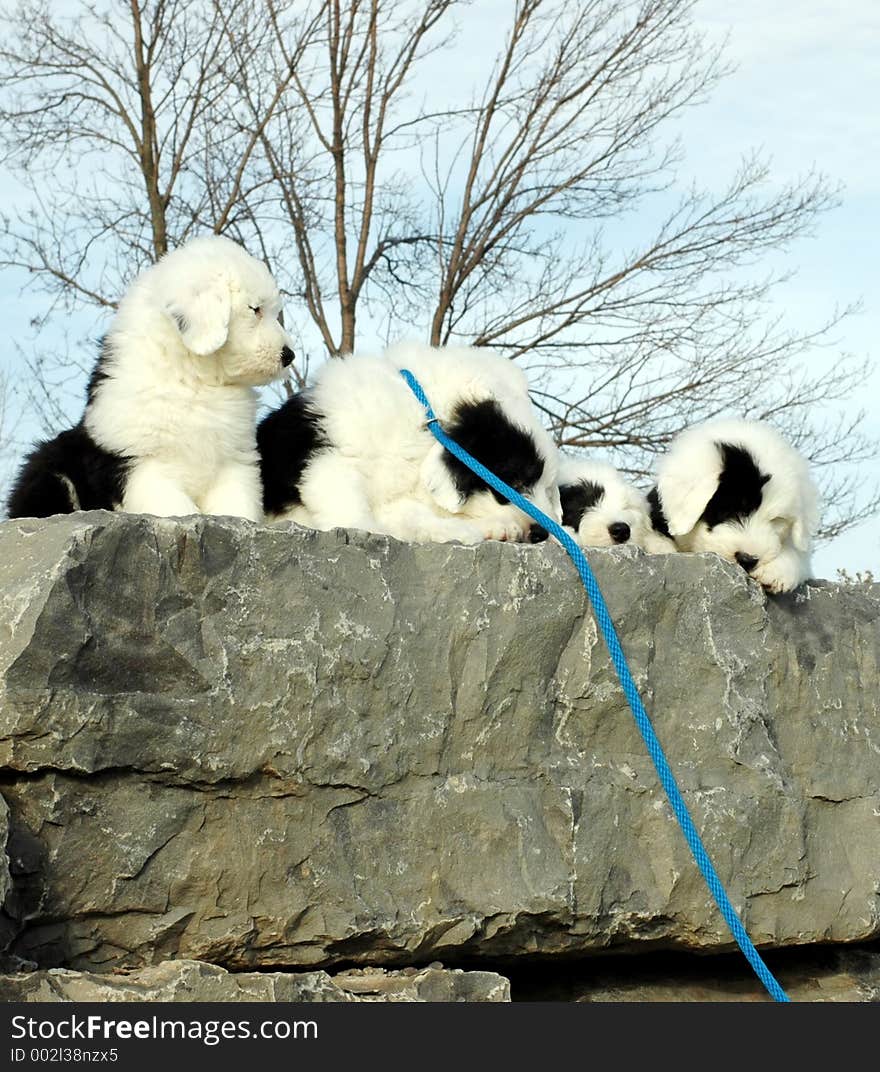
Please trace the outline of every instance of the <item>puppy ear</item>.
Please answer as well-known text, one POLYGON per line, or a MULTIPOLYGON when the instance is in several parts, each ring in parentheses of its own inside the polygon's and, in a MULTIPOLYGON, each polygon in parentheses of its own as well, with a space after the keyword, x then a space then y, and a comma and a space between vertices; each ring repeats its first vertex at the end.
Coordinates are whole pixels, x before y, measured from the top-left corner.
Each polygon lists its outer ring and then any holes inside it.
POLYGON ((444 459, 445 448, 439 443, 434 443, 420 466, 420 479, 436 503, 443 509, 454 515, 460 511, 465 501, 464 497, 456 487, 444 459))
POLYGON ((810 550, 811 544, 811 539, 809 531, 802 518, 796 518, 792 524, 791 535, 791 539, 793 544, 796 549, 802 552, 806 552, 810 550))
POLYGON ((797 550, 806 553, 812 549, 813 534, 818 524, 819 516, 817 497, 815 490, 811 485, 807 485, 802 491, 799 511, 793 520, 791 532, 791 540, 797 550))
POLYGON ((661 507, 672 536, 684 536, 696 525, 717 488, 722 466, 721 454, 714 445, 711 451, 706 451, 700 459, 686 459, 692 462, 699 462, 681 470, 661 472, 658 477, 657 490, 661 507))
POLYGON ((222 278, 212 278, 201 283, 194 281, 165 301, 164 310, 174 323, 187 349, 199 356, 206 356, 218 350, 226 342, 231 312, 231 297, 228 285, 222 278))

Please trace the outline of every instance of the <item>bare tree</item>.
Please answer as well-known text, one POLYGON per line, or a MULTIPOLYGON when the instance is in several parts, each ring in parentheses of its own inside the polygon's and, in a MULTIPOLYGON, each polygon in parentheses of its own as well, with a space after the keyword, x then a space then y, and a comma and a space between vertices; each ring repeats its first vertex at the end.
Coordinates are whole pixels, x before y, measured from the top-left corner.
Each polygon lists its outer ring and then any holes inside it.
MULTIPOLYGON (((47 294, 46 323, 77 308, 109 309, 134 271, 200 228, 228 233, 265 258, 292 298, 288 324, 300 337, 300 352, 321 358, 348 353, 371 337, 419 336, 439 345, 459 341, 496 348, 529 369, 536 401, 563 447, 600 451, 643 480, 673 434, 694 421, 729 411, 771 420, 803 449, 826 481, 824 535, 834 535, 879 509, 880 498, 840 466, 875 456, 877 445, 862 431, 862 417, 835 418, 829 404, 851 398, 866 372, 860 363, 843 355, 831 371, 811 372, 804 356, 832 342, 834 327, 850 310, 832 310, 818 324, 792 329, 768 312, 778 278, 759 268, 761 258, 786 252, 837 199, 825 178, 813 174, 788 187, 771 186, 762 161, 748 157, 720 194, 678 187, 681 146, 660 139, 677 115, 705 98, 725 70, 722 54, 693 32, 691 0, 510 0, 489 62, 474 72, 458 72, 458 19, 481 9, 462 0, 131 0, 128 6, 83 2, 80 17, 66 21, 39 2, 25 0, 2 17, 8 31, 0 50, 0 138, 6 163, 28 182, 34 207, 3 222, 0 265, 21 271, 47 294)), ((41 362, 29 356, 45 414, 56 402, 69 359, 41 362)))
POLYGON ((163 0, 147 5, 131 0, 124 18, 110 9, 83 4, 78 15, 65 20, 42 3, 27 3, 4 15, 8 31, 0 51, 3 74, 2 125, 5 163, 14 169, 31 194, 32 211, 4 221, 4 265, 20 267, 33 275, 50 298, 69 309, 79 302, 107 309, 133 271, 167 251, 170 236, 180 242, 200 220, 199 205, 205 201, 203 176, 193 165, 194 141, 222 90, 222 33, 179 0, 163 0))
POLYGON ((729 411, 774 422, 824 471, 826 512, 822 534, 830 536, 874 513, 880 504, 876 491, 860 502, 858 481, 828 469, 844 456, 851 463, 876 456, 877 444, 859 430, 862 415, 821 424, 821 406, 852 396, 867 373, 864 364, 844 359, 830 372, 805 373, 803 353, 822 344, 849 310, 832 311, 820 325, 792 331, 767 316, 765 308, 777 277, 755 278, 753 266, 763 252, 786 249, 835 203, 835 192, 823 177, 810 174, 796 184, 767 192, 768 169, 757 158, 747 158, 721 195, 668 190, 679 147, 656 148, 656 130, 683 108, 703 98, 725 71, 720 57, 692 31, 690 0, 641 0, 617 5, 600 0, 574 5, 519 0, 507 37, 448 165, 436 145, 428 166, 437 214, 439 286, 430 327, 431 342, 442 344, 458 338, 500 349, 530 367, 537 401, 562 446, 608 452, 633 475, 647 478, 656 456, 683 426, 729 411), (659 206, 660 222, 640 238, 614 248, 614 221, 648 200, 659 206))
MULTIPOLYGON (((26 2, 1 14, 7 30, 0 46, 0 138, 4 162, 30 195, 23 207, 2 217, 0 267, 22 273, 28 284, 45 294, 46 306, 36 331, 84 310, 107 315, 136 272, 197 231, 212 230, 240 237, 242 221, 235 213, 251 194, 249 169, 261 132, 248 129, 230 111, 229 71, 235 64, 227 34, 211 9, 181 0, 129 0, 128 5, 82 3, 77 14, 65 18, 45 2, 26 2)), ((93 350, 76 340, 54 338, 50 352, 36 347, 24 356, 32 372, 31 399, 38 412, 54 424, 70 402, 66 389, 71 378, 80 380, 93 359, 93 350)), ((276 102, 287 86, 272 87, 276 102)), ((234 0, 227 7, 232 18, 238 13, 234 0)))
POLYGON ((258 2, 230 17, 219 0, 214 4, 237 62, 233 77, 251 129, 260 130, 262 179, 254 195, 245 198, 251 218, 283 223, 286 247, 297 258, 291 287, 303 301, 326 354, 335 356, 353 351, 358 340, 358 310, 378 294, 384 320, 397 328, 413 316, 409 293, 426 279, 435 233, 426 229, 421 195, 406 168, 417 162, 416 148, 432 122, 449 122, 453 114, 446 106, 430 111, 413 102, 410 91, 421 63, 450 44, 452 31, 442 25, 459 0, 427 0, 402 4, 381 0, 312 3, 258 2), (279 85, 290 71, 290 92, 266 123, 266 85, 279 85))

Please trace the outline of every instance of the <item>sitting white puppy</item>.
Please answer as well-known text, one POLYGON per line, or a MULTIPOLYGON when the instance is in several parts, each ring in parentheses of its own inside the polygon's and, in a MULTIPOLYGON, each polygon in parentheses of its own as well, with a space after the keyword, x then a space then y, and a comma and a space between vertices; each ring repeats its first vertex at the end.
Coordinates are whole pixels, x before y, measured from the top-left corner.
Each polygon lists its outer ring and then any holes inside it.
POLYGON ((771 426, 763 422, 735 418, 713 420, 681 432, 658 465, 656 487, 649 496, 654 506, 655 524, 673 538, 680 551, 713 551, 742 567, 770 593, 789 591, 811 576, 812 535, 817 523, 817 492, 806 460, 771 426))
POLYGON ((289 338, 277 319, 282 305, 276 283, 265 265, 230 239, 212 235, 194 239, 164 256, 135 280, 121 301, 102 342, 101 352, 89 383, 85 410, 80 424, 37 446, 25 461, 8 501, 9 516, 41 516, 80 509, 111 509, 168 516, 200 513, 234 515, 258 521, 264 517, 255 430, 258 399, 255 387, 279 378, 293 357, 289 338))
POLYGON ((607 463, 590 459, 561 455, 558 476, 564 525, 573 531, 576 540, 580 546, 604 547, 629 544, 653 553, 669 553, 676 551, 675 542, 652 527, 649 504, 646 495, 627 481, 615 467, 607 463))
POLYGON ((436 441, 426 424, 426 414, 399 371, 408 367, 421 384, 444 430, 463 448, 556 521, 562 519, 556 477, 557 455, 554 443, 537 418, 523 371, 510 361, 488 350, 462 347, 435 348, 419 344, 402 344, 376 356, 354 356, 328 360, 318 371, 310 387, 261 420, 257 430, 267 517, 291 519, 318 529, 348 527, 383 533, 411 542, 450 541, 473 543, 487 538, 535 542, 548 536, 532 519, 495 492, 436 441))

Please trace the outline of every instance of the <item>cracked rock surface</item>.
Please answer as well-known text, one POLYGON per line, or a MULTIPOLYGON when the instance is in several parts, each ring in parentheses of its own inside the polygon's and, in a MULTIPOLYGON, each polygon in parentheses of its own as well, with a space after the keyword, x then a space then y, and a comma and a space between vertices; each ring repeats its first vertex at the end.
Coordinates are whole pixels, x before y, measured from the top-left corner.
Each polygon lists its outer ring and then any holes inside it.
POLYGON ((378 969, 350 970, 332 976, 322 970, 298 973, 262 972, 232 974, 215 965, 185 960, 175 960, 121 974, 82 972, 59 968, 0 976, 0 1001, 49 1002, 364 1002, 501 1002, 511 1000, 508 980, 492 972, 451 970, 435 967, 389 971, 378 969))
MULTIPOLYGON (((207 517, 170 520, 99 513, 0 524, 0 790, 9 807, 11 873, 1 934, 10 953, 39 965, 103 971, 185 957, 241 969, 424 964, 430 961, 658 949, 730 951, 733 941, 690 855, 623 696, 574 567, 556 544, 409 545, 359 532, 320 532, 207 517)), ((880 713, 879 709, 880 591, 817 582, 786 596, 768 598, 742 571, 709 555, 652 556, 616 548, 588 553, 645 704, 707 850, 752 939, 761 947, 869 941, 880 933, 880 713)))

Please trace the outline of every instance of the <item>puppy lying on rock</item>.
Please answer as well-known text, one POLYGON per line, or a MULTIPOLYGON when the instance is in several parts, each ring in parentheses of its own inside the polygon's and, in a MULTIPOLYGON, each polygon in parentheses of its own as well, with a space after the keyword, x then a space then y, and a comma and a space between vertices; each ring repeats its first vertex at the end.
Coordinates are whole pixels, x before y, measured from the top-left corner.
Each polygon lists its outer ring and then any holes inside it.
POLYGON ((656 487, 649 493, 656 530, 671 537, 680 551, 713 551, 742 567, 770 593, 789 591, 811 576, 812 536, 817 523, 817 492, 806 459, 767 423, 736 418, 711 421, 686 429, 675 438, 656 469, 656 487))
POLYGON ((561 519, 555 445, 538 420, 522 370, 504 357, 487 350, 462 347, 435 348, 408 342, 376 355, 355 355, 327 361, 318 371, 309 387, 260 421, 258 436, 267 517, 293 520, 318 529, 345 527, 383 533, 411 542, 453 541, 474 543, 487 539, 534 542, 548 536, 531 518, 494 491, 435 440, 427 426, 425 411, 399 372, 408 367, 421 384, 447 433, 461 446, 557 522, 561 519))

